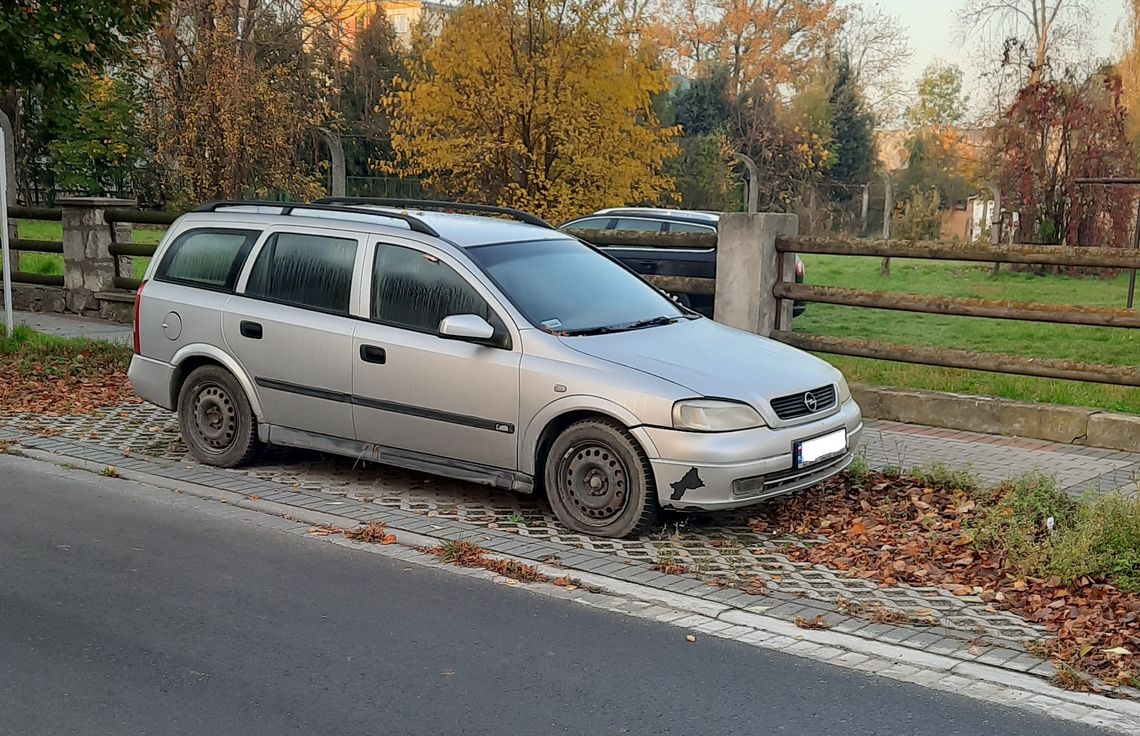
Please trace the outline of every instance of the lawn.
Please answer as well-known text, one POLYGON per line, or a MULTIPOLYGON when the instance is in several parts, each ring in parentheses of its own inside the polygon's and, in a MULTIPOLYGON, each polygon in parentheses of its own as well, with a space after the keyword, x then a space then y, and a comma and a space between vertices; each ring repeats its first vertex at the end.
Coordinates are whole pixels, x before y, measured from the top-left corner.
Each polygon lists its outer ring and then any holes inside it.
MULTIPOLYGON (((1132 329, 1043 324, 813 304, 794 322, 797 332, 875 340, 894 343, 1140 367, 1140 335, 1132 329)), ((1124 274, 1108 279, 1041 276, 1003 272, 991 278, 989 264, 894 259, 889 279, 879 276, 879 258, 804 255, 808 283, 889 292, 1122 308, 1126 305, 1128 277, 1124 274)), ((853 382, 948 391, 1140 413, 1140 389, 940 368, 840 356, 822 356, 841 368, 853 382)))
MULTIPOLYGON (((58 241, 62 240, 62 226, 60 222, 24 220, 17 220, 18 236, 24 239, 58 241)), ((44 274, 63 274, 63 260, 62 255, 35 253, 26 253, 21 256, 20 271, 44 274)), ((132 241, 136 243, 158 243, 166 229, 143 225, 134 225, 132 241)), ((141 279, 149 263, 149 258, 135 257, 133 261, 134 277, 141 279)))

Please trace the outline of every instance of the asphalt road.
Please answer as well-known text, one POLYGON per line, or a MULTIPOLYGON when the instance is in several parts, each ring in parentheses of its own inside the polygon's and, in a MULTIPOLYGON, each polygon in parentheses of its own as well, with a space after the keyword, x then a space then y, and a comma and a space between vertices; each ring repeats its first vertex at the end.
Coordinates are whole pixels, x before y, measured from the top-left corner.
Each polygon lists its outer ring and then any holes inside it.
POLYGON ((0 455, 0 733, 26 736, 76 734, 238 735, 273 734, 421 735, 680 734, 691 736, 742 734, 952 736, 1085 734, 1089 728, 707 637, 688 644, 683 630, 607 614, 525 591, 389 560, 381 556, 208 515, 176 493, 0 455))

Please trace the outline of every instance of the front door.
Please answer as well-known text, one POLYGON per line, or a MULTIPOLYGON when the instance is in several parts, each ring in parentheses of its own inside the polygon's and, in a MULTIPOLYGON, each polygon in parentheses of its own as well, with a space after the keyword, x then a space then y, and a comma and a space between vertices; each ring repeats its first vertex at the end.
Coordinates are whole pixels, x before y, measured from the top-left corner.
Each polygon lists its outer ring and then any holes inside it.
POLYGON ((434 252, 416 244, 399 245, 379 242, 370 255, 369 321, 358 322, 353 340, 353 410, 358 439, 390 447, 496 468, 517 469, 520 353, 517 338, 509 348, 442 338, 437 333, 443 317, 474 313, 490 321, 510 341, 508 327, 493 306, 494 296, 465 266, 442 252, 434 252))
POLYGON ((352 379, 351 356, 354 321, 349 315, 359 243, 355 237, 338 231, 332 233, 285 231, 270 233, 261 248, 244 287, 226 303, 222 319, 223 335, 230 350, 254 382, 268 424, 350 439, 354 438, 351 402, 352 379))

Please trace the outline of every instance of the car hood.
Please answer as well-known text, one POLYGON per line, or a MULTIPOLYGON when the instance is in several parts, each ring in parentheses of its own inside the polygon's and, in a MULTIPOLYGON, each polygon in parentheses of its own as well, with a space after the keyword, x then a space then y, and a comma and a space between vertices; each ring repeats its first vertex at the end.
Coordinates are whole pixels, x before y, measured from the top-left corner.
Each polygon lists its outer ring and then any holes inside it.
POLYGON ((770 399, 835 383, 840 380, 840 373, 829 364, 807 353, 775 341, 742 331, 702 318, 657 327, 610 334, 561 338, 565 345, 577 351, 670 381, 691 391, 694 397, 714 397, 746 401, 769 420, 775 419, 768 403, 770 399))

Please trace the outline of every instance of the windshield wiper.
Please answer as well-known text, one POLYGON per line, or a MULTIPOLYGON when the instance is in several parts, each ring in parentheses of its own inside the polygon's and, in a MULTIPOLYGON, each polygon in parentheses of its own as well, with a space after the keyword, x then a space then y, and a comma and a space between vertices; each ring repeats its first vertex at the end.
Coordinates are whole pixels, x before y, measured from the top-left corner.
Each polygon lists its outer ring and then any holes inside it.
POLYGON ((615 333, 676 323, 681 317, 659 316, 623 324, 570 330, 559 333, 564 336, 585 336, 615 333))
POLYGON ((665 325, 672 324, 678 321, 679 317, 660 316, 652 318, 637 321, 624 325, 619 329, 626 330, 632 330, 665 325))

